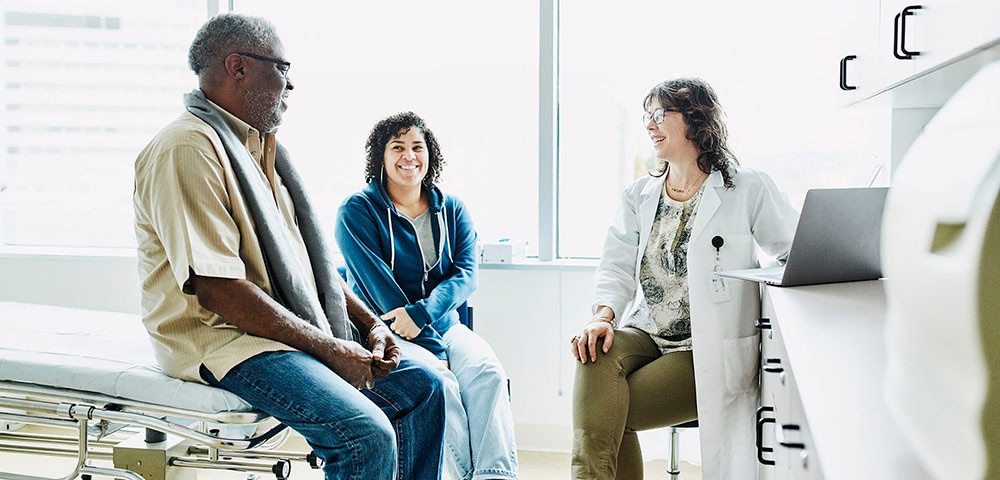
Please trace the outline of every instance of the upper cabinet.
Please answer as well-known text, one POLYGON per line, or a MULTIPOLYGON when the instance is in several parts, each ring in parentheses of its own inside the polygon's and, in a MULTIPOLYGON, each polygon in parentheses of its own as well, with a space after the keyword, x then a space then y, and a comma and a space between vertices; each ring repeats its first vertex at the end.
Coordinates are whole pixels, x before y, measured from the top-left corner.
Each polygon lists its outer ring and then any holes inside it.
POLYGON ((1000 56, 1000 0, 852 0, 843 4, 838 39, 839 83, 841 103, 846 106, 863 102, 902 108, 937 107, 981 66, 1000 56))
POLYGON ((838 27, 839 71, 839 88, 842 104, 849 104, 861 99, 865 92, 869 92, 876 85, 874 80, 878 75, 879 2, 870 0, 845 0, 839 4, 837 23, 838 27))

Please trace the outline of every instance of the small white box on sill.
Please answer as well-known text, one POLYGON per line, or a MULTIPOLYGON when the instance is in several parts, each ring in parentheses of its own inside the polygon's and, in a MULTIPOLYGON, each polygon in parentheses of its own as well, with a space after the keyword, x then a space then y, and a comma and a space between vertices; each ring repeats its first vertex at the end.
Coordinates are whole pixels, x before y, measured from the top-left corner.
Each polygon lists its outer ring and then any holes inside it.
POLYGON ((525 255, 525 243, 521 242, 505 240, 491 243, 485 243, 481 245, 479 262, 483 264, 509 264, 516 260, 523 259, 525 255))

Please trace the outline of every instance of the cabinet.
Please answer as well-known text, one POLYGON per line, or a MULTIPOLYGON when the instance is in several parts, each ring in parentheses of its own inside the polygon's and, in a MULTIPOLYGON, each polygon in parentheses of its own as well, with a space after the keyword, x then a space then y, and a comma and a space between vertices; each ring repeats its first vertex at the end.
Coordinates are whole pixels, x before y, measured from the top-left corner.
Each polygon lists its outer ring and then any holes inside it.
POLYGON ((878 42, 879 24, 879 2, 870 0, 845 0, 837 7, 837 46, 839 55, 838 60, 840 103, 846 105, 862 99, 866 92, 870 92, 876 87, 878 42))
POLYGON ((758 460, 762 460, 760 478, 765 479, 803 479, 854 480, 860 478, 886 480, 927 480, 931 478, 891 417, 884 398, 885 356, 884 332, 885 320, 885 298, 882 280, 785 288, 766 286, 762 301, 761 340, 761 404, 758 413, 758 460))
POLYGON ((920 53, 912 59, 916 72, 927 72, 965 54, 995 43, 1000 39, 1000 2, 993 0, 883 0, 881 10, 882 25, 886 35, 886 46, 891 47, 893 29, 896 25, 896 16, 900 15, 898 26, 899 49, 920 53))
POLYGON ((994 0, 851 0, 842 4, 838 20, 837 60, 839 64, 840 103, 846 106, 877 98, 887 101, 874 104, 902 108, 936 108, 979 67, 1000 56, 1000 2, 994 0), (943 70, 944 76, 923 83, 916 80, 943 70), (970 64, 964 68, 946 68, 957 62, 970 64), (907 88, 898 88, 913 83, 907 88))
POLYGON ((761 405, 758 411, 758 459, 761 463, 761 479, 786 480, 791 479, 818 480, 823 478, 809 427, 805 417, 795 380, 784 345, 779 326, 771 320, 776 317, 773 305, 766 296, 762 304, 762 316, 757 326, 761 329, 761 405))

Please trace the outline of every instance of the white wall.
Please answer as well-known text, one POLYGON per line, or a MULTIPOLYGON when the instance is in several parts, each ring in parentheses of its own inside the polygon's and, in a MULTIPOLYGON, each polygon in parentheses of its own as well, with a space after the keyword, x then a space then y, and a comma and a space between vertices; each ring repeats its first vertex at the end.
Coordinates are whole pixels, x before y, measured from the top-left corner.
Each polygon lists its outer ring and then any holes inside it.
POLYGON ((40 249, 4 247, 0 251, 0 301, 12 301, 131 313, 138 313, 139 303, 139 286, 135 255, 131 252, 99 249, 74 251, 56 254, 40 249))
MULTIPOLYGON (((480 287, 469 301, 474 307, 474 327, 495 349, 511 380, 511 392, 519 449, 568 452, 571 444, 571 401, 575 362, 570 354, 568 339, 589 319, 594 264, 577 263, 491 266, 480 269, 480 287)), ((59 255, 28 250, 0 251, 0 301, 13 301, 132 313, 138 313, 139 293, 135 259, 131 252, 72 252, 59 255)), ((665 430, 641 433, 645 458, 666 458, 668 437, 665 430)), ((696 429, 682 434, 682 458, 697 464, 698 453, 696 429)), ((16 319, 0 319, 1 324, 16 319)))

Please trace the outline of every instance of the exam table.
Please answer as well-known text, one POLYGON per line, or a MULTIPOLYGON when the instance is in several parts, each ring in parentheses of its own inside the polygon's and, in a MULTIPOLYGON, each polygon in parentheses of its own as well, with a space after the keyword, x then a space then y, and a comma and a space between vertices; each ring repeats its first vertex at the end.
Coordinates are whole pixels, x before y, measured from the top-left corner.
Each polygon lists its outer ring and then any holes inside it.
POLYGON ((229 391, 165 376, 155 363, 149 338, 137 315, 0 301, 0 426, 0 452, 77 457, 76 467, 62 478, 35 477, 9 470, 18 466, 0 464, 0 480, 69 480, 79 477, 105 476, 129 480, 178 480, 195 478, 198 469, 245 471, 249 478, 271 472, 280 480, 285 480, 290 474, 292 460, 305 462, 317 469, 323 464, 312 452, 280 451, 291 431, 229 391), (94 460, 112 460, 113 468, 94 466, 94 460))

